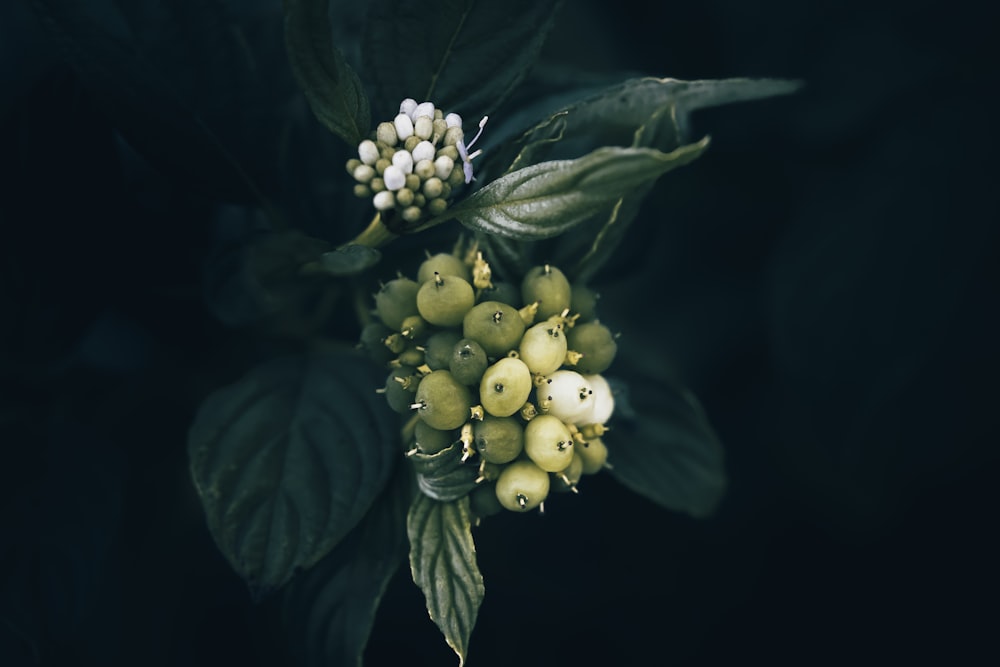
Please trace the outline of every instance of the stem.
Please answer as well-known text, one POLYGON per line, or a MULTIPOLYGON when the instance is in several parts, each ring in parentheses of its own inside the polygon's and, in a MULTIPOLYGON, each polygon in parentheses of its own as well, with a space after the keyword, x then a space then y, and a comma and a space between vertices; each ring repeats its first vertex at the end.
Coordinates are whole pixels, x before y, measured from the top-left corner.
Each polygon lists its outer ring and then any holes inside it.
POLYGON ((378 248, 399 237, 384 226, 382 221, 380 212, 377 212, 367 228, 355 237, 350 243, 374 248, 378 248))

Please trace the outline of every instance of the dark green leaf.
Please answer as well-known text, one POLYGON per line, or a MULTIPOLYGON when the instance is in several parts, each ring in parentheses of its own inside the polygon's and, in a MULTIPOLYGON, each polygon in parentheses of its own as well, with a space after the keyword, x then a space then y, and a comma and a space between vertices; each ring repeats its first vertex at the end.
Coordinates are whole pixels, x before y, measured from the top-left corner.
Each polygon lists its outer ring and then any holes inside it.
POLYGON ((475 487, 478 474, 478 466, 468 461, 462 461, 463 449, 461 442, 457 441, 450 446, 434 454, 426 454, 416 450, 409 456, 417 472, 417 479, 420 490, 425 494, 439 501, 450 501, 464 496, 475 487))
POLYGON ((410 564, 413 580, 424 593, 430 617, 440 628, 449 646, 455 651, 463 665, 467 655, 468 644, 485 591, 482 577, 478 568, 471 530, 472 523, 468 497, 448 502, 438 501, 419 493, 408 514, 407 529, 410 542, 410 564))
POLYGON ((630 378, 627 395, 620 401, 630 409, 623 414, 616 408, 613 430, 604 437, 609 449, 610 473, 625 486, 668 509, 689 514, 695 517, 704 517, 712 513, 724 495, 726 484, 723 449, 701 405, 690 391, 659 380, 630 378))
POLYGON ((191 473, 206 513, 208 526, 220 550, 256 593, 265 593, 284 584, 298 568, 309 568, 334 547, 356 524, 384 486, 399 447, 396 416, 373 390, 383 381, 379 371, 362 358, 346 350, 278 358, 254 368, 240 380, 209 395, 200 408, 188 435, 191 473))
POLYGON ((355 275, 364 271, 378 263, 382 256, 379 250, 371 247, 357 244, 349 244, 325 253, 321 256, 321 263, 324 270, 332 275, 341 276, 355 275))
POLYGON ((283 611, 292 651, 306 667, 322 667, 336 665, 360 667, 379 603, 389 581, 407 556, 406 516, 415 494, 412 473, 405 461, 400 461, 386 488, 359 524, 335 549, 312 568, 295 576, 286 588, 283 597, 283 611))
POLYGON ((369 104, 362 85, 357 75, 347 62, 343 54, 333 43, 328 8, 329 0, 284 0, 285 36, 289 62, 314 114, 324 125, 351 145, 357 145, 369 132, 371 124, 369 104))
POLYGON ((429 101, 446 110, 460 113, 473 122, 498 107, 521 81, 535 61, 561 3, 516 0, 500 3, 477 2, 473 0, 381 0, 373 3, 369 14, 363 50, 368 78, 379 92, 375 105, 381 114, 395 113, 402 98, 415 98, 418 102, 429 101))
POLYGON ((708 137, 665 154, 655 149, 610 147, 600 148, 581 158, 538 163, 508 174, 492 182, 448 211, 447 216, 457 218, 464 226, 491 234, 524 240, 536 240, 555 236, 594 216, 595 212, 604 209, 610 211, 620 199, 663 174, 696 159, 708 146, 708 137))

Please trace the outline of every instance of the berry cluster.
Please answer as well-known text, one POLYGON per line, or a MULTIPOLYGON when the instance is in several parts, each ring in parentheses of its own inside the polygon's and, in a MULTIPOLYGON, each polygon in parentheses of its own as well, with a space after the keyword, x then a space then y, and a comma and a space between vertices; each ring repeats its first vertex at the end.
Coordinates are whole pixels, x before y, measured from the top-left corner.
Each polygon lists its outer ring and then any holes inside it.
MULTIPOLYGON (((407 223, 414 223, 424 217, 440 215, 447 209, 453 191, 472 180, 472 159, 476 154, 469 154, 465 143, 461 117, 454 113, 445 113, 430 102, 417 103, 413 98, 401 101, 399 112, 393 120, 380 123, 370 137, 359 144, 358 157, 348 160, 346 168, 356 181, 354 192, 357 197, 371 197, 374 207, 388 217, 394 211, 407 223), (459 162, 463 168, 455 168, 459 162)), ((479 125, 480 133, 486 121, 484 117, 479 125)))
POLYGON ((602 373, 609 367, 618 349, 614 334, 595 317, 596 294, 584 286, 573 286, 555 265, 536 266, 525 274, 519 285, 492 281, 489 266, 475 247, 470 252, 429 255, 420 266, 415 280, 401 275, 383 284, 374 297, 376 318, 362 332, 362 345, 391 369, 381 392, 395 412, 415 413, 409 454, 433 455, 460 445, 463 465, 478 466, 477 484, 469 495, 476 515, 485 516, 507 509, 520 512, 540 508, 551 490, 576 492, 580 477, 607 468, 607 450, 602 438, 614 408, 614 396, 602 373))

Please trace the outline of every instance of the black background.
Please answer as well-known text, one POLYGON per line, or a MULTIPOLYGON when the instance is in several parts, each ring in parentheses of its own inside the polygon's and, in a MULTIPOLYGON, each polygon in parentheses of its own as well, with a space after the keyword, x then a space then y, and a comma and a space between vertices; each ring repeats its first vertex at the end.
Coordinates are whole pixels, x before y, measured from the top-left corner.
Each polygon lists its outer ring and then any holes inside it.
MULTIPOLYGON (((799 78, 806 84, 797 95, 698 112, 694 128, 714 137, 706 156, 663 179, 645 205, 633 239, 602 273, 605 299, 627 304, 634 315, 615 323, 661 345, 705 407, 726 448, 730 491, 715 517, 698 521, 660 509, 602 475, 588 480, 579 497, 555 497, 544 516, 500 516, 477 529, 476 541, 487 592, 470 648, 470 665, 720 664, 758 660, 772 664, 966 663, 995 652, 996 474, 998 219, 993 187, 995 109, 986 96, 994 80, 990 22, 955 3, 710 3, 568 3, 541 58, 605 72, 621 71, 687 79, 759 76, 799 78), (638 291, 624 272, 639 272, 649 289, 638 291)), ((32 13, 16 2, 0 8, 0 262, 0 310, 4 529, 0 650, 4 664, 280 665, 285 656, 273 606, 256 605, 211 542, 187 475, 184 437, 200 396, 239 370, 217 360, 234 335, 203 306, 200 291, 213 198, 135 158, 123 162, 112 123, 52 51, 32 13)), ((449 665, 455 662, 403 568, 387 590, 366 655, 368 665, 449 665)))

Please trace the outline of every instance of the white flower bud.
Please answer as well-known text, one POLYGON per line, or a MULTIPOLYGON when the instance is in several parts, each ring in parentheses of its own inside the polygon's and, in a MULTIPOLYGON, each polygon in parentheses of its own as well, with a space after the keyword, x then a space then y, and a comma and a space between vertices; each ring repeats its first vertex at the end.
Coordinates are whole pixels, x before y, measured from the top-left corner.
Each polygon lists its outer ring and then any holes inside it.
POLYGON ((442 180, 446 180, 450 175, 454 166, 454 161, 446 155, 440 155, 434 162, 435 175, 442 180))
POLYGON ((436 152, 434 146, 428 141, 422 141, 412 150, 412 156, 415 162, 425 159, 433 160, 436 152))
POLYGON ((399 113, 405 114, 411 118, 411 121, 414 117, 414 112, 417 107, 417 102, 412 98, 405 98, 400 104, 399 113))
POLYGON ((388 146, 393 146, 397 143, 398 139, 394 124, 390 122, 381 122, 377 127, 376 134, 379 142, 388 146))
POLYGON ((435 175, 436 171, 436 161, 432 162, 429 160, 421 160, 414 165, 414 172, 421 180, 425 180, 435 175))
POLYGON ((440 196, 442 192, 443 186, 442 180, 436 177, 432 177, 423 184, 423 193, 429 200, 440 196))
POLYGON ((397 150, 392 157, 392 164, 399 168, 404 174, 410 174, 413 170, 413 157, 408 151, 402 150, 397 150))
POLYGON ((419 116, 414 123, 414 134, 422 139, 430 139, 433 132, 433 121, 426 116, 419 116))
POLYGON ((446 146, 451 145, 455 145, 464 138, 464 133, 461 127, 453 126, 448 128, 444 136, 443 142, 446 146))
POLYGON ((413 135, 413 123, 409 116, 403 113, 400 113, 394 118, 393 122, 399 140, 404 141, 409 137, 413 135))
POLYGON ((417 105, 414 114, 414 119, 420 118, 421 116, 425 116, 433 120, 435 108, 432 102, 424 102, 417 105))
POLYGON ((373 141, 365 139, 359 144, 358 153, 361 160, 364 164, 370 165, 374 165, 381 155, 376 144, 373 141))
POLYGON ((390 165, 385 170, 382 176, 385 183, 386 188, 391 191, 399 190, 405 186, 406 182, 406 175, 397 165, 390 165))
POLYGON ((460 115, 456 113, 449 113, 445 118, 446 123, 448 127, 462 127, 462 119, 460 115))
POLYGON ((394 207, 395 203, 394 195, 388 191, 382 191, 375 194, 373 198, 373 203, 375 208, 380 211, 385 211, 394 207))
POLYGON ((359 183, 368 183, 375 177, 376 173, 375 169, 371 166, 366 164, 361 164, 353 171, 353 176, 359 183))

